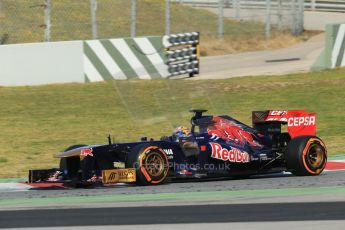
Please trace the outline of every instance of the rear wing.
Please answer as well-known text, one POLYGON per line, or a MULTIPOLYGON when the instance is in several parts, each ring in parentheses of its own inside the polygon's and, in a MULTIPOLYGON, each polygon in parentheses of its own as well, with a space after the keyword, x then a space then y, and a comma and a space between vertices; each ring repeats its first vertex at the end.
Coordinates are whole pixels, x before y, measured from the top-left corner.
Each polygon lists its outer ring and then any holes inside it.
POLYGON ((293 138, 299 136, 309 135, 316 136, 316 113, 309 113, 303 110, 268 110, 266 111, 252 111, 252 119, 253 127, 259 131, 269 132, 271 131, 276 132, 281 130, 281 125, 287 125, 289 135, 293 138))

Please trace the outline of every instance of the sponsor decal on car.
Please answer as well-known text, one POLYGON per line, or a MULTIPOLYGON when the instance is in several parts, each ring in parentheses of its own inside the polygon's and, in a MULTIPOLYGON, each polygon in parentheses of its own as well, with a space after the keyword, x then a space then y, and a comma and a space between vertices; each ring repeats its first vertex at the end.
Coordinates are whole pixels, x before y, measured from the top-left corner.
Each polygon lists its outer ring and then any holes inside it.
POLYGON ((267 115, 272 116, 282 116, 286 115, 288 111, 286 110, 273 110, 268 112, 270 113, 267 115))
POLYGON ((163 149, 166 154, 168 159, 173 159, 173 150, 171 149, 163 149))
POLYGON ((262 147, 262 145, 257 142, 254 137, 252 133, 249 132, 244 130, 242 125, 237 123, 234 121, 228 120, 224 118, 215 116, 212 120, 213 124, 208 127, 207 131, 210 136, 211 134, 211 138, 212 141, 216 141, 221 138, 222 139, 226 141, 229 141, 234 142, 239 145, 244 146, 245 144, 249 144, 250 146, 257 147, 262 147))
POLYGON ((260 160, 264 161, 268 160, 267 154, 259 154, 260 160))
POLYGON ((225 148, 223 148, 220 144, 212 142, 209 144, 211 145, 212 151, 211 157, 217 159, 221 160, 226 161, 241 163, 247 163, 250 161, 250 157, 248 153, 233 147, 229 150, 225 148))
POLYGON ((266 121, 275 121, 286 122, 288 127, 288 131, 291 137, 293 138, 298 136, 309 135, 315 135, 316 133, 316 114, 314 113, 309 113, 303 110, 298 110, 280 111, 276 110, 274 111, 269 111, 269 113, 265 120, 266 121))
POLYGON ((136 180, 136 172, 134 168, 129 168, 127 169, 117 169, 103 170, 102 173, 102 182, 105 183, 118 183, 135 182, 136 180))
POLYGON ((123 162, 113 162, 113 167, 116 168, 120 169, 125 168, 125 163, 123 162))
POLYGON ((173 155, 173 153, 172 149, 164 149, 164 152, 168 155, 173 155))
POLYGON ((308 126, 315 125, 316 123, 316 116, 308 116, 304 117, 292 117, 288 119, 288 126, 308 126))
POLYGON ((287 117, 288 111, 282 110, 271 110, 273 111, 269 111, 268 115, 265 120, 268 121, 278 121, 287 122, 287 117))
POLYGON ((80 156, 85 156, 83 157, 90 156, 94 156, 93 153, 93 149, 92 148, 88 148, 86 149, 82 149, 80 153, 80 156))

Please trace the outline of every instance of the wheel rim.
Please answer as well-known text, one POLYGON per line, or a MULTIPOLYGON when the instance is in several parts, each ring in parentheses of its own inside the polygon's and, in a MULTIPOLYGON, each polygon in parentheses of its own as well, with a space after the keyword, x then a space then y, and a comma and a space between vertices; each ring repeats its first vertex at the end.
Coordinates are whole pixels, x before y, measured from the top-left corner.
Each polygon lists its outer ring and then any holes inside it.
POLYGON ((316 169, 317 169, 323 166, 324 161, 325 157, 325 152, 323 148, 319 145, 318 144, 315 144, 311 145, 306 155, 306 159, 311 168, 316 169))
POLYGON ((155 152, 151 152, 146 158, 144 164, 144 166, 148 174, 153 177, 157 177, 161 175, 163 173, 164 169, 164 160, 162 156, 159 153, 155 152))

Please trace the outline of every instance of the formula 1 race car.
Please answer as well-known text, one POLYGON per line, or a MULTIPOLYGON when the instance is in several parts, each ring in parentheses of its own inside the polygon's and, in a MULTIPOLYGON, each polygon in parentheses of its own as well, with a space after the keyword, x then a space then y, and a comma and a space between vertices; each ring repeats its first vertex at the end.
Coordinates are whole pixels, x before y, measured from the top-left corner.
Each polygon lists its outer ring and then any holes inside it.
POLYGON ((41 170, 29 170, 29 183, 50 182, 61 182, 77 186, 85 186, 96 183, 136 183, 140 185, 156 185, 164 183, 168 180, 194 178, 244 177, 256 174, 262 174, 288 171, 295 175, 301 176, 318 175, 324 170, 327 160, 327 152, 326 147, 322 140, 315 136, 316 130, 316 113, 308 113, 302 110, 294 110, 284 111, 280 110, 258 111, 252 112, 252 128, 228 116, 220 116, 202 115, 208 110, 200 110, 194 109, 191 121, 191 129, 184 128, 170 136, 165 136, 156 141, 143 136, 140 142, 118 143, 112 143, 110 136, 106 145, 75 145, 68 148, 63 152, 56 155, 60 160, 60 168, 41 170), (282 132, 282 125, 287 125, 287 132, 282 132))

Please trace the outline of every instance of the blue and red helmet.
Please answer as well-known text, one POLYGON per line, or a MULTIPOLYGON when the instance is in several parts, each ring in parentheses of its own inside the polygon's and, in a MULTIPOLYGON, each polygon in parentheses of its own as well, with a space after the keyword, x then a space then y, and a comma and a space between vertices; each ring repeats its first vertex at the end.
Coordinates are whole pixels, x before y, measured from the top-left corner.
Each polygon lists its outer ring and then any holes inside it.
POLYGON ((182 126, 178 126, 180 127, 175 128, 172 135, 174 141, 178 141, 181 138, 183 138, 191 136, 191 132, 189 128, 182 126))

